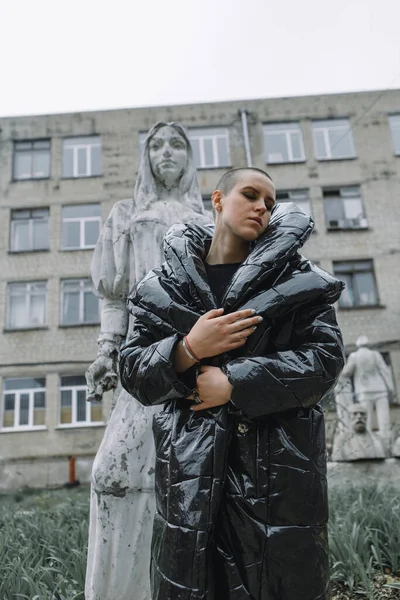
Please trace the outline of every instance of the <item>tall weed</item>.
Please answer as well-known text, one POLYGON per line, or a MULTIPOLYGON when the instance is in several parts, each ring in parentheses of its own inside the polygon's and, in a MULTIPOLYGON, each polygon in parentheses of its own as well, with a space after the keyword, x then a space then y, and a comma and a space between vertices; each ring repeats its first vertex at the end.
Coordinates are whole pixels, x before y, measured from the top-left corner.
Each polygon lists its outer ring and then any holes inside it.
POLYGON ((400 504, 398 491, 393 488, 380 489, 374 485, 362 488, 352 488, 345 490, 333 489, 330 493, 330 513, 329 532, 332 581, 343 583, 351 590, 355 590, 361 587, 361 592, 371 600, 375 600, 376 596, 372 583, 372 579, 376 571, 398 574, 400 570, 400 525, 399 512, 400 504))

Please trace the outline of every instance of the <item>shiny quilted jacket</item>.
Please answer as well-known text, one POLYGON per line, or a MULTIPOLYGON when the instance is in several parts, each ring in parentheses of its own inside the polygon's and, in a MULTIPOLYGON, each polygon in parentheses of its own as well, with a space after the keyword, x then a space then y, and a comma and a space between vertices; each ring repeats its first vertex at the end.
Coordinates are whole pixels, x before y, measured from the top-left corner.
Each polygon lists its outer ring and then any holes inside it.
POLYGON ((319 401, 332 389, 344 363, 343 345, 332 304, 339 299, 343 284, 299 255, 298 251, 311 232, 313 221, 293 204, 277 205, 268 228, 234 276, 223 298, 225 313, 252 307, 265 319, 242 348, 203 362, 221 367, 234 387, 230 403, 222 407, 193 413, 185 399, 193 389, 196 373, 194 368, 179 377, 173 368, 172 357, 175 345, 203 313, 217 306, 207 281, 204 263, 213 230, 192 225, 174 225, 165 238, 165 264, 147 275, 128 299, 129 308, 136 318, 133 333, 121 352, 120 370, 123 387, 145 405, 164 404, 164 409, 154 417, 157 510, 154 523, 151 574, 153 600, 325 600, 329 599, 327 532, 326 460, 324 423, 319 401))

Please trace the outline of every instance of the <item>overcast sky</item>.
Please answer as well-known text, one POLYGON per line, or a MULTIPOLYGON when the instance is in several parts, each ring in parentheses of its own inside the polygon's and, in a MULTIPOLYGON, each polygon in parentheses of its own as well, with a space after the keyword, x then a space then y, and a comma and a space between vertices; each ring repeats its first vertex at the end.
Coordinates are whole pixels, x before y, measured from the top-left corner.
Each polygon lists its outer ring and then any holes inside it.
POLYGON ((273 97, 400 87, 400 0, 110 0, 0 0, 0 116, 53 113, 141 106, 205 102, 235 99, 273 97))

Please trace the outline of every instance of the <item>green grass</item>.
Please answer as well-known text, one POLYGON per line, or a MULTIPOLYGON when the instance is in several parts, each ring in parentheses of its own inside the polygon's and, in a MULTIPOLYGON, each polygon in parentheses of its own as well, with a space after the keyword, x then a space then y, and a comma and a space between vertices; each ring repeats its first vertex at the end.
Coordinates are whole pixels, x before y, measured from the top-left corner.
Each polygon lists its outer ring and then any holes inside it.
MULTIPOLYGON (((16 600, 20 598, 31 600, 85 600, 83 594, 85 575, 89 509, 89 491, 86 486, 77 489, 24 493, 0 496, 0 600, 16 600)), ((382 490, 372 487, 360 489, 334 490, 330 493, 330 521, 329 525, 332 581, 334 589, 347 590, 349 598, 366 598, 370 600, 381 600, 383 587, 377 590, 375 583, 377 574, 392 574, 393 593, 399 584, 395 577, 400 573, 400 495, 396 490, 389 488, 382 490)))
POLYGON ((14 600, 21 598, 32 600, 83 600, 89 511, 89 494, 87 488, 72 490, 0 497, 0 600, 14 600))
MULTIPOLYGON (((399 517, 400 507, 399 492, 393 488, 379 489, 370 486, 361 489, 335 490, 330 493, 330 508, 329 537, 331 561, 331 582, 344 584, 348 590, 361 593, 370 600, 381 600, 380 590, 376 590, 373 582, 377 573, 400 575, 400 521, 399 517)), ((394 581, 393 588, 399 585, 394 581)))

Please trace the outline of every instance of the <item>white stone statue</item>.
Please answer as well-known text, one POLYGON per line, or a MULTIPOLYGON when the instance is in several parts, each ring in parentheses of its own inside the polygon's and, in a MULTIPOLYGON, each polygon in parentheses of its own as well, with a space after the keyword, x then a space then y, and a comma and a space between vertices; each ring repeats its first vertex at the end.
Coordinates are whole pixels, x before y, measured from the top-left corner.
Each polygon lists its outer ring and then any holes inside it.
POLYGON ((370 459, 385 459, 385 451, 381 440, 368 429, 367 422, 367 409, 362 403, 354 403, 348 408, 350 426, 347 430, 341 432, 334 437, 331 461, 345 462, 370 459))
POLYGON ((368 347, 369 343, 368 339, 365 335, 361 335, 356 342, 357 350, 350 354, 341 375, 341 381, 352 380, 355 397, 356 401, 364 405, 367 411, 367 428, 372 431, 372 423, 374 411, 376 411, 376 415, 379 433, 387 452, 389 450, 391 434, 389 400, 389 392, 394 392, 394 384, 390 370, 384 361, 381 355, 378 351, 372 350, 368 347))
POLYGON ((212 222, 212 215, 204 211, 190 144, 184 129, 177 124, 158 123, 150 131, 145 142, 135 187, 134 198, 117 202, 109 215, 95 249, 92 265, 92 279, 99 295, 103 298, 98 356, 87 372, 88 400, 101 400, 104 391, 116 388, 114 393, 115 403, 93 466, 92 475, 90 524, 85 596, 86 600, 150 600, 149 569, 153 514, 155 507, 153 474, 154 470, 154 450, 152 432, 152 417, 157 408, 145 408, 122 389, 118 381, 117 367, 119 346, 129 332, 132 320, 126 309, 126 298, 132 287, 151 269, 162 263, 162 237, 171 225, 178 222, 195 222, 206 225, 212 222))

